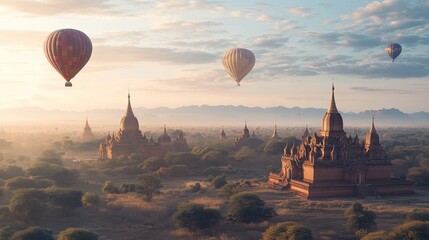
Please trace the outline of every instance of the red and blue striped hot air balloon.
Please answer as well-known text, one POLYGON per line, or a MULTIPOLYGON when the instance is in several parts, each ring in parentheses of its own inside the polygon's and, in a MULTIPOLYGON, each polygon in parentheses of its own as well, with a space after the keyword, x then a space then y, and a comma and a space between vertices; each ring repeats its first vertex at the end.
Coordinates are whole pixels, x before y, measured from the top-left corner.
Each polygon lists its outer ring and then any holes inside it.
POLYGON ((45 55, 50 63, 63 77, 67 81, 65 85, 67 87, 71 87, 72 85, 70 81, 86 64, 90 59, 92 52, 92 45, 91 41, 87 35, 79 30, 71 29, 60 29, 49 34, 44 44, 45 55))

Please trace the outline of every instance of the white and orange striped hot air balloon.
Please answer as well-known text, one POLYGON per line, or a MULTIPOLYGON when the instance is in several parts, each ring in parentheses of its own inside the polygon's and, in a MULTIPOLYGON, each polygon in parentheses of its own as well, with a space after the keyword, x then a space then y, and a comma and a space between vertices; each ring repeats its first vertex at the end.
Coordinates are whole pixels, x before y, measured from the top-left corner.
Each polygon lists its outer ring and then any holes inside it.
POLYGON ((240 82, 252 69, 255 64, 255 57, 253 53, 249 50, 241 48, 234 48, 227 51, 223 54, 222 61, 225 69, 232 78, 237 82, 237 86, 240 86, 240 82))

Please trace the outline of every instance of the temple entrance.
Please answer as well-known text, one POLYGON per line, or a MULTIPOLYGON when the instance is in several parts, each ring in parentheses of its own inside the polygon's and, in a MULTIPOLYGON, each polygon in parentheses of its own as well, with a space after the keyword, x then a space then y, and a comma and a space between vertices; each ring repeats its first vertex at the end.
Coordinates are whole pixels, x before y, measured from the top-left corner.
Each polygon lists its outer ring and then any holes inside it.
POLYGON ((292 177, 292 172, 291 168, 288 168, 287 171, 287 180, 290 181, 292 177))

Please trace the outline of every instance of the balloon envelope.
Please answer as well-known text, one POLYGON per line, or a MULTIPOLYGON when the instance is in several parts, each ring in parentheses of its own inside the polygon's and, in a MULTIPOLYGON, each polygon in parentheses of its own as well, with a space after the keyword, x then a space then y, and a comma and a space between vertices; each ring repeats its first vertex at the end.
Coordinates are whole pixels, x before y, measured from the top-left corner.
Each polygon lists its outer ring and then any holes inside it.
POLYGON ((401 54, 402 50, 402 48, 400 44, 395 43, 391 43, 387 45, 385 50, 388 55, 392 58, 392 62, 401 54))
POLYGON ((92 44, 88 36, 84 33, 78 30, 72 29, 60 29, 49 34, 44 44, 45 55, 50 63, 63 77, 67 81, 66 86, 71 86, 70 80, 84 67, 91 57, 92 51, 92 44))
POLYGON ((240 82, 251 70, 255 64, 255 57, 253 53, 249 50, 241 48, 235 48, 227 51, 223 54, 222 61, 225 69, 232 78, 236 81, 238 86, 240 82))

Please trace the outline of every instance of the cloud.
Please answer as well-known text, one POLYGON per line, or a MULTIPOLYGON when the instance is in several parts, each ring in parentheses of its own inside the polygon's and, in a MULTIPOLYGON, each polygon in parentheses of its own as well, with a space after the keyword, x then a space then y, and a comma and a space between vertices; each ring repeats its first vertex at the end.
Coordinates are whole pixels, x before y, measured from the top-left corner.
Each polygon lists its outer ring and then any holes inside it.
POLYGON ((306 8, 300 7, 295 7, 291 8, 288 8, 288 12, 296 16, 305 17, 311 16, 310 15, 310 10, 306 8))
POLYGON ((269 15, 263 14, 261 15, 255 20, 260 21, 267 21, 271 20, 271 17, 269 15))
POLYGON ((10 30, 0 29, 0 44, 2 47, 13 46, 18 46, 21 48, 32 48, 36 47, 43 48, 43 44, 45 40, 49 33, 50 32, 36 31, 13 30, 10 30))
POLYGON ((254 45, 255 47, 266 48, 277 48, 283 46, 289 39, 283 35, 281 34, 271 34, 267 35, 263 35, 258 37, 254 40, 254 45))
POLYGON ((175 11, 180 10, 207 10, 213 12, 223 12, 225 9, 224 5, 221 2, 217 1, 203 0, 205 1, 195 0, 188 0, 184 1, 178 0, 167 0, 165 1, 158 1, 155 5, 154 9, 157 10, 171 10, 175 11))
POLYGON ((274 24, 273 29, 277 30, 278 31, 282 31, 284 32, 293 30, 297 28, 297 26, 294 22, 287 19, 285 19, 285 20, 277 22, 274 24))
POLYGON ((108 66, 126 66, 133 63, 144 62, 156 62, 164 64, 176 64, 180 65, 195 64, 204 64, 214 62, 218 57, 217 55, 201 51, 184 50, 184 51, 168 48, 152 48, 146 47, 124 46, 113 46, 102 45, 95 47, 91 61, 94 66, 98 65, 99 69, 104 69, 108 66))
MULTIPOLYGON (((118 6, 106 0, 93 0, 89 1, 81 0, 60 0, 62 1, 52 0, 39 1, 29 0, 1 0, 0 5, 6 7, 15 11, 37 16, 47 16, 72 13, 82 15, 123 15, 124 13, 118 6)), ((133 4, 138 4, 138 1, 133 1, 133 4)))
POLYGON ((169 33, 173 32, 176 34, 193 34, 200 33, 198 34, 204 33, 204 34, 219 31, 215 29, 222 24, 216 22, 210 21, 185 20, 178 20, 176 21, 158 22, 152 25, 152 29, 155 30, 163 32, 169 32, 169 33))

